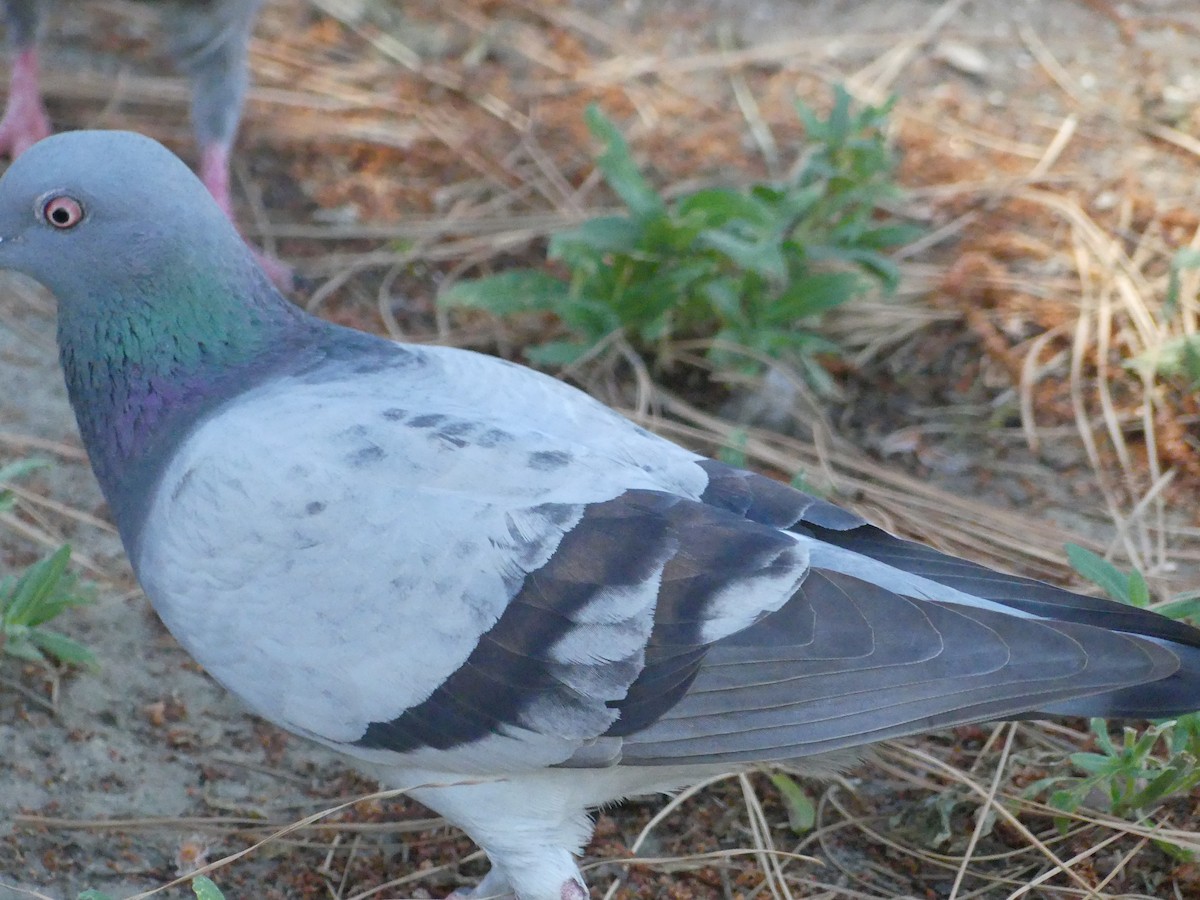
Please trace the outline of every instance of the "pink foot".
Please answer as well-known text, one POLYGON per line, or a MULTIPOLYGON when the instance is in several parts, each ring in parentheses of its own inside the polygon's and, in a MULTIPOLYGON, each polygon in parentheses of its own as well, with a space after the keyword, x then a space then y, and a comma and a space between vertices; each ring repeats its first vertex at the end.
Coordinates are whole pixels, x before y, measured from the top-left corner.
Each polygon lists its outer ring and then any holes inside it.
POLYGON ((51 126, 40 96, 36 49, 30 48, 19 53, 12 67, 7 106, 0 121, 0 152, 14 159, 35 143, 51 134, 51 126))
POLYGON ((495 900, 495 898, 512 898, 513 894, 507 880, 503 875, 499 874, 497 869, 492 868, 480 883, 473 888, 459 888, 447 896, 446 900, 495 900))
POLYGON ((233 219, 229 174, 230 151, 228 146, 218 141, 202 147, 199 169, 199 177, 228 218, 233 219))
MULTIPOLYGON (((587 900, 590 896, 587 890, 577 881, 571 880, 564 883, 560 892, 560 900, 587 900)), ((458 889, 446 896, 445 900, 476 900, 476 898, 499 896, 491 893, 482 894, 480 888, 474 889, 458 889)))
POLYGON ((257 262, 275 286, 280 290, 287 293, 296 289, 298 285, 294 270, 284 262, 262 252, 256 248, 251 247, 257 262))
MULTIPOLYGON (((228 218, 237 224, 233 215, 229 177, 229 147, 216 141, 202 149, 199 174, 202 181, 228 218)), ((274 284, 282 291, 289 292, 296 288, 295 272, 283 262, 256 249, 251 247, 260 266, 274 284)))

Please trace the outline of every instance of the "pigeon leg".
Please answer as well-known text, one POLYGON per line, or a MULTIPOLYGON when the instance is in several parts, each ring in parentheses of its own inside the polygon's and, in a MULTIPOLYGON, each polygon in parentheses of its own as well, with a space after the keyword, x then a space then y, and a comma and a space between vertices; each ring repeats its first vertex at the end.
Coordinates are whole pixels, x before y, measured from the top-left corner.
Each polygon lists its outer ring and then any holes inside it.
POLYGON ((0 120, 0 152, 15 159, 30 146, 51 134, 51 126, 40 96, 38 70, 37 49, 29 46, 17 55, 12 68, 8 101, 3 116, 0 120))
POLYGON ((581 802, 568 787, 563 769, 534 775, 511 776, 507 780, 411 789, 408 794, 462 829, 486 853, 493 867, 482 883, 466 897, 476 900, 494 896, 496 891, 511 892, 519 900, 587 900, 588 895, 574 853, 587 842, 593 826, 581 802))
POLYGON ((229 170, 230 151, 228 146, 214 141, 202 148, 198 175, 227 217, 233 220, 229 170))
MULTIPOLYGON (((508 900, 514 896, 511 891, 506 887, 495 890, 487 888, 486 880, 473 889, 459 889, 447 896, 446 900, 508 900)), ((572 879, 562 885, 557 900, 588 900, 590 895, 579 881, 572 879)))
POLYGON ((512 889, 507 880, 497 868, 493 867, 479 884, 472 888, 460 888, 451 893, 445 900, 494 900, 513 897, 512 889))
MULTIPOLYGON (((167 8, 166 21, 172 54, 181 70, 189 76, 192 88, 192 120, 201 155, 199 176, 229 218, 234 222, 230 185, 230 153, 239 124, 249 77, 247 48, 252 28, 262 0, 210 0, 205 3, 175 4, 167 8)), ((287 292, 295 287, 294 272, 283 263, 255 249, 255 254, 260 266, 277 286, 287 292)))
MULTIPOLYGON (((476 887, 468 889, 458 889, 447 896, 446 900, 509 900, 514 896, 507 879, 499 874, 498 868, 493 868, 476 887)), ((580 882, 571 878, 561 886, 557 900, 588 900, 589 896, 588 892, 580 882)))
MULTIPOLYGON (((235 221, 232 211, 229 170, 230 150, 228 145, 218 142, 212 142, 202 148, 199 172, 201 180, 230 220, 235 221)), ((285 291, 291 291, 295 285, 294 273, 291 268, 281 261, 251 247, 260 266, 276 286, 285 291)))

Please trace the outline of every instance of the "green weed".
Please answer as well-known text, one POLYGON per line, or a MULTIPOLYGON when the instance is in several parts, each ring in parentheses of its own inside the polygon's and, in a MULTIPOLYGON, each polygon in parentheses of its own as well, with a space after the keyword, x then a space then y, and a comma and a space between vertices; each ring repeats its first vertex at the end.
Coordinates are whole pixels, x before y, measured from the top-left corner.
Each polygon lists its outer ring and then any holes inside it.
MULTIPOLYGON (((1131 359, 1127 364, 1130 369, 1143 373, 1181 380, 1186 391, 1194 391, 1200 387, 1200 336, 1193 334, 1183 334, 1166 340, 1131 359)), ((1159 318, 1165 324, 1177 316, 1182 304, 1182 287, 1181 272, 1200 269, 1200 251, 1189 248, 1183 248, 1176 251, 1170 262, 1167 291, 1159 318)))
MULTIPOLYGON (((1047 777, 1030 785, 1026 792, 1029 797, 1049 791, 1048 804, 1067 813, 1087 804, 1118 816, 1141 820, 1168 798, 1200 786, 1200 714, 1195 713, 1153 724, 1141 731, 1127 726, 1115 740, 1107 720, 1096 718, 1089 723, 1097 751, 1070 754, 1069 761, 1082 774, 1047 777)), ((1150 607, 1150 597, 1144 577, 1136 570, 1126 573, 1101 557, 1075 545, 1067 545, 1068 558, 1078 573, 1119 601, 1143 608, 1150 607)), ((1188 618, 1197 611, 1198 597, 1186 596, 1169 603, 1155 606, 1156 611, 1178 618, 1188 618)), ((1187 850, 1156 840, 1156 844, 1173 856, 1190 858, 1187 850)))
POLYGON ((627 214, 594 219, 551 237, 548 256, 567 270, 566 280, 543 269, 521 269, 456 284, 440 298, 445 306, 483 309, 501 318, 526 313, 553 313, 560 321, 567 336, 526 348, 530 361, 550 366, 572 364, 620 333, 642 354, 661 362, 670 358, 671 343, 691 339, 709 340, 708 360, 718 369, 757 373, 763 366, 754 356, 793 362, 816 387, 829 386, 829 376, 816 360, 819 354, 837 354, 838 348, 815 330, 822 315, 877 287, 892 292, 898 283, 898 269, 884 251, 914 238, 919 230, 879 214, 879 204, 898 195, 893 179, 894 159, 883 134, 889 106, 853 109, 849 95, 839 87, 831 113, 824 119, 800 103, 797 108, 809 138, 805 156, 787 183, 700 190, 667 202, 651 187, 634 162, 628 144, 614 124, 593 105, 586 113, 588 127, 603 147, 596 164, 610 187, 628 209, 627 214))
MULTIPOLYGON (((204 876, 196 876, 191 881, 191 886, 197 900, 224 900, 224 895, 214 882, 204 876)), ((110 895, 95 889, 88 889, 78 895, 77 900, 115 900, 110 895)))
POLYGON ((803 834, 812 830, 816 823, 816 805, 808 791, 803 788, 791 775, 781 772, 770 773, 768 777, 779 794, 787 815, 789 828, 796 834, 803 834))
MULTIPOLYGON (((95 666, 94 655, 79 643, 43 626, 69 608, 88 604, 92 599, 79 589, 74 575, 66 571, 71 552, 69 546, 65 546, 30 566, 20 575, 9 574, 0 580, 0 655, 7 654, 21 660, 46 664, 53 660, 63 663, 87 666, 95 666)), ((0 468, 0 483, 6 483, 46 463, 36 460, 23 460, 0 468)), ((12 508, 14 500, 11 490, 0 490, 0 510, 6 511, 12 508)))

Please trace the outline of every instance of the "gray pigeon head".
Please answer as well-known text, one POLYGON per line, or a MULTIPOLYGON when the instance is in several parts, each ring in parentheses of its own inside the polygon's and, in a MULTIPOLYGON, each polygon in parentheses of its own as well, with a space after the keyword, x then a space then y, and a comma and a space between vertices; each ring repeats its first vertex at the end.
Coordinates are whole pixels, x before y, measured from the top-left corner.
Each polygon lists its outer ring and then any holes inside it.
POLYGON ((231 275, 243 278, 254 264, 247 247, 204 187, 183 162, 156 141, 135 133, 110 131, 74 131, 43 139, 19 157, 0 180, 0 268, 16 269, 47 286, 65 308, 91 299, 145 296, 165 285, 179 287, 197 277, 229 283, 231 275))
POLYGON ((0 268, 19 271, 48 287, 58 300, 58 342, 68 393, 97 476, 126 539, 135 531, 140 503, 178 440, 198 417, 309 350, 312 324, 276 291, 207 189, 179 159, 152 139, 126 132, 77 131, 46 138, 23 153, 0 179, 0 268))

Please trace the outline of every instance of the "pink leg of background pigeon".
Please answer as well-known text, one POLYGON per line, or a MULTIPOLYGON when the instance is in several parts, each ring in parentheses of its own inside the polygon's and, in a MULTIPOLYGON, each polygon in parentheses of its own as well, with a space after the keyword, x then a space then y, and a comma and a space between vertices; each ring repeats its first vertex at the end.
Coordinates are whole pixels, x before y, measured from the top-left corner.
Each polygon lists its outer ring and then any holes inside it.
POLYGON ((3 116, 0 120, 0 152, 14 158, 18 156, 32 145, 51 133, 51 126, 40 96, 37 53, 36 49, 30 48, 20 52, 16 58, 12 68, 8 101, 3 116))
MULTIPOLYGON (((230 148, 219 142, 214 142, 202 148, 199 170, 199 176, 227 217, 232 221, 236 221, 233 216, 230 186, 230 148)), ((291 291, 295 285, 294 274, 290 267, 278 260, 251 247, 260 266, 276 286, 285 291, 291 291)))

